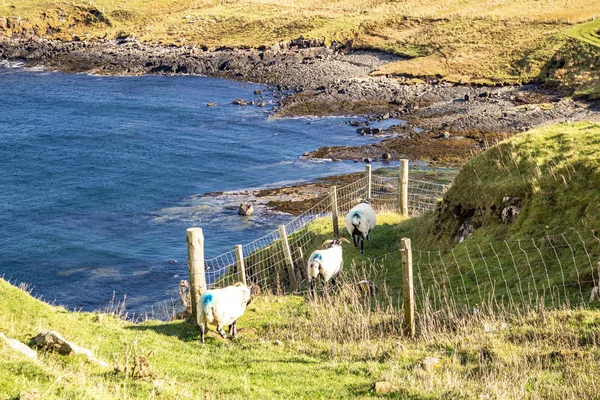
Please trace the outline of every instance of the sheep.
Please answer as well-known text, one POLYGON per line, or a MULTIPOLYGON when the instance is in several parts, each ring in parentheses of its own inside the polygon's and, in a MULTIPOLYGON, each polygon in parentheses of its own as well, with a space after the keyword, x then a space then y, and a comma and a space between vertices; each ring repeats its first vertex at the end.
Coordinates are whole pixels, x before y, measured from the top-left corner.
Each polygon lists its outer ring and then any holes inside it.
POLYGON ((228 337, 222 327, 228 325, 230 335, 237 339, 237 319, 244 314, 246 308, 252 301, 253 290, 255 285, 251 288, 243 284, 236 284, 225 288, 213 289, 207 291, 202 294, 198 305, 197 318, 197 322, 200 328, 200 336, 202 343, 205 343, 205 336, 207 329, 207 325, 210 324, 217 326, 217 332, 224 338, 228 337))
POLYGON ((600 260, 597 264, 598 270, 598 281, 597 285, 593 287, 590 298, 589 302, 591 303, 595 301, 596 299, 600 300, 600 260))
POLYGON ((376 225, 376 216, 374 211, 370 204, 369 200, 362 200, 359 204, 352 208, 348 213, 346 217, 346 226, 348 231, 352 237, 355 247, 357 247, 360 242, 361 249, 361 253, 364 253, 364 242, 365 238, 369 241, 369 233, 376 225))
POLYGON ((308 260, 307 267, 307 272, 308 280, 311 285, 313 296, 316 297, 316 289, 317 279, 321 278, 324 284, 331 280, 334 285, 335 283, 335 279, 342 269, 343 265, 342 242, 350 243, 346 238, 340 238, 342 239, 326 240, 322 245, 323 249, 318 249, 312 252, 308 260))

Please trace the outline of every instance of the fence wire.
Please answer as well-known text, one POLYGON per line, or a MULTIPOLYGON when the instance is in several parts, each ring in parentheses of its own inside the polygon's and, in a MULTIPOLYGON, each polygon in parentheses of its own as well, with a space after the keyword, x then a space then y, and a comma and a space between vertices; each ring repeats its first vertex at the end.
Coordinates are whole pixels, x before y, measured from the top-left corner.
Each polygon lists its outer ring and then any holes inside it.
MULTIPOLYGON (((332 238, 327 236, 331 229, 333 200, 331 192, 315 205, 285 225, 291 258, 286 257, 279 231, 274 231, 262 237, 242 246, 243 262, 247 284, 258 284, 262 289, 278 293, 291 293, 294 289, 289 274, 291 264, 297 286, 294 290, 299 293, 307 287, 306 261, 313 251, 320 248, 323 241, 332 238)), ((398 177, 385 177, 371 175, 371 189, 369 194, 369 177, 365 176, 349 184, 336 189, 338 220, 340 232, 345 231, 345 214, 361 200, 371 197, 373 208, 378 212, 397 211, 399 202, 398 177)), ((235 251, 232 250, 205 261, 207 287, 224 287, 243 280, 235 251)), ((409 205, 414 204, 412 216, 422 212, 432 210, 433 206, 427 208, 417 206, 425 203, 433 205, 445 189, 444 185, 432 184, 428 187, 426 182, 409 185, 409 205), (411 203, 411 190, 415 191, 411 203)))
POLYGON ((587 306, 592 301, 594 288, 600 285, 600 266, 598 262, 600 251, 600 242, 592 230, 535 238, 461 246, 448 251, 427 251, 413 250, 413 266, 417 304, 426 305, 434 310, 448 309, 455 312, 479 309, 484 306, 499 309, 531 309, 543 306, 553 308, 587 306))

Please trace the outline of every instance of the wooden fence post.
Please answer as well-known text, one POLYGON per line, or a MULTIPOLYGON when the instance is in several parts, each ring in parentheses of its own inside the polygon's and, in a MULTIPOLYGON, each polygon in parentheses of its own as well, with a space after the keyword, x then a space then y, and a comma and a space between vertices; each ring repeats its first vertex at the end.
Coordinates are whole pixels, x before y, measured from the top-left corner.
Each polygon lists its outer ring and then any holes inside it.
POLYGON ((409 168, 408 163, 408 159, 400 159, 399 177, 398 198, 399 213, 406 218, 408 215, 408 170, 409 168))
POLYGON ((296 291, 298 288, 295 275, 293 259, 291 253, 288 240, 287 234, 285 229, 285 225, 280 225, 278 228, 282 243, 283 250, 287 266, 288 275, 291 287, 293 291, 296 291))
POLYGON ((207 290, 206 283, 204 256, 204 240, 202 228, 188 228, 186 232, 186 238, 188 250, 188 265, 189 273, 190 295, 192 310, 192 317, 195 324, 197 321, 197 311, 199 299, 201 294, 207 290))
POLYGON ((334 237, 339 238, 339 233, 338 210, 338 206, 336 186, 335 185, 330 188, 331 208, 333 229, 334 237))
POLYGON ((372 196, 372 182, 371 165, 369 164, 366 165, 366 170, 365 170, 367 178, 367 197, 369 200, 372 196))
POLYGON ((234 249, 236 260, 237 270, 240 276, 240 280, 245 284, 243 285, 247 285, 246 275, 244 261, 243 250, 241 245, 236 245, 235 244, 234 249))
POLYGON ((403 280, 403 298, 404 320, 404 328, 405 334, 411 337, 415 337, 415 321, 414 317, 415 311, 413 278, 412 257, 411 240, 408 238, 402 238, 401 241, 402 266, 403 280))

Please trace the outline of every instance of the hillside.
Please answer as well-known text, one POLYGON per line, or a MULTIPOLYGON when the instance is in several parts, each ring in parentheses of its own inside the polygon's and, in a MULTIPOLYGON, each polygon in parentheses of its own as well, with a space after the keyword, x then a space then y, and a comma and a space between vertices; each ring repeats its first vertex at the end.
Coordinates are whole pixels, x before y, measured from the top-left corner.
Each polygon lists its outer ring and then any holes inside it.
MULTIPOLYGON (((364 256, 351 246, 345 247, 345 283, 327 301, 309 302, 302 296, 259 295, 239 322, 241 339, 223 341, 211 333, 205 346, 199 342, 197 329, 189 321, 123 321, 116 306, 112 314, 71 312, 39 301, 26 292, 0 279, 0 332, 26 343, 41 330, 56 329, 67 339, 92 350, 97 357, 111 364, 107 367, 98 366, 84 358, 40 353, 38 361, 29 361, 0 341, 0 399, 36 398, 32 390, 47 399, 78 398, 104 399, 151 398, 370 398, 376 395, 373 383, 386 380, 394 398, 430 399, 443 397, 468 399, 559 398, 598 398, 600 315, 596 303, 588 304, 590 268, 598 259, 600 248, 595 234, 598 224, 598 197, 600 126, 591 122, 544 127, 509 139, 474 157, 460 172, 436 213, 405 220, 393 214, 381 214, 364 256), (401 293, 399 237, 412 237, 418 324, 417 340, 401 336, 402 317, 397 307, 401 293), (505 196, 520 197, 521 212, 511 224, 501 223, 497 210, 505 196), (379 287, 379 297, 368 300, 349 284, 365 274, 379 287), (455 231, 465 217, 471 220, 475 231, 460 244, 454 242, 455 231), (542 287, 547 280, 554 290, 542 287), (554 272, 561 268, 562 280, 554 272)), ((330 221, 320 219, 309 228, 322 237, 331 236, 330 221)))
POLYGON ((131 0, 116 2, 112 0, 78 1, 62 1, 36 0, 30 1, 6 0, 0 6, 0 31, 7 35, 35 35, 51 39, 69 40, 92 40, 131 37, 147 42, 181 46, 187 45, 214 49, 226 47, 241 48, 268 46, 302 37, 322 40, 327 44, 338 43, 352 49, 369 49, 398 55, 407 59, 384 65, 376 71, 375 75, 440 78, 452 82, 492 84, 518 84, 533 81, 544 82, 549 74, 560 80, 563 75, 577 75, 576 79, 563 82, 563 88, 572 93, 583 86, 582 95, 595 96, 597 85, 597 55, 588 60, 577 57, 571 62, 562 63, 573 45, 596 48, 600 42, 597 33, 598 21, 572 26, 592 19, 600 4, 596 1, 578 0, 563 4, 548 0, 502 1, 491 4, 476 1, 426 2, 410 1, 401 3, 382 0, 364 2, 341 0, 316 2, 312 0, 292 1, 249 0, 243 1, 178 1, 156 0, 142 2, 131 0))

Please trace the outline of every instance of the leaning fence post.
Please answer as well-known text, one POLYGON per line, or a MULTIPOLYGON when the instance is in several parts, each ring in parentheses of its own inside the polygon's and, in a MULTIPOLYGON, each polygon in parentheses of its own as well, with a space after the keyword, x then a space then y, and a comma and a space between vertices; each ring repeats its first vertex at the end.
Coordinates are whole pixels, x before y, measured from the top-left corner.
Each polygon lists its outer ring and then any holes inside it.
POLYGON ((408 159, 400 159, 399 178, 398 203, 399 208, 399 212, 402 216, 407 217, 408 215, 408 159))
POLYGON ((337 193, 336 187, 335 185, 330 188, 331 208, 333 229, 334 237, 338 238, 339 236, 338 210, 337 193))
POLYGON ((294 264, 289 245, 287 234, 285 229, 285 225, 280 225, 278 228, 281 240, 282 240, 282 245, 287 267, 288 275, 292 291, 296 291, 298 287, 297 285, 296 278, 294 271, 294 264))
POLYGON ((204 240, 202 228, 188 228, 186 232, 186 238, 188 250, 188 261, 190 292, 190 297, 192 309, 192 318, 195 324, 197 320, 197 308, 199 300, 201 294, 206 291, 206 282, 204 258, 204 240))
POLYGON ((402 238, 401 241, 402 266, 403 278, 403 292, 404 328, 405 334, 414 337, 415 335, 415 321, 414 317, 415 311, 413 278, 412 257, 411 240, 408 238, 402 238))
POLYGON ((366 196, 369 200, 372 196, 372 180, 371 165, 369 164, 366 165, 366 171, 365 169, 367 180, 367 196, 366 196))
POLYGON ((244 283, 244 285, 247 285, 246 275, 244 261, 243 250, 241 245, 235 245, 234 247, 234 251, 235 253, 237 270, 240 276, 240 281, 244 283))

